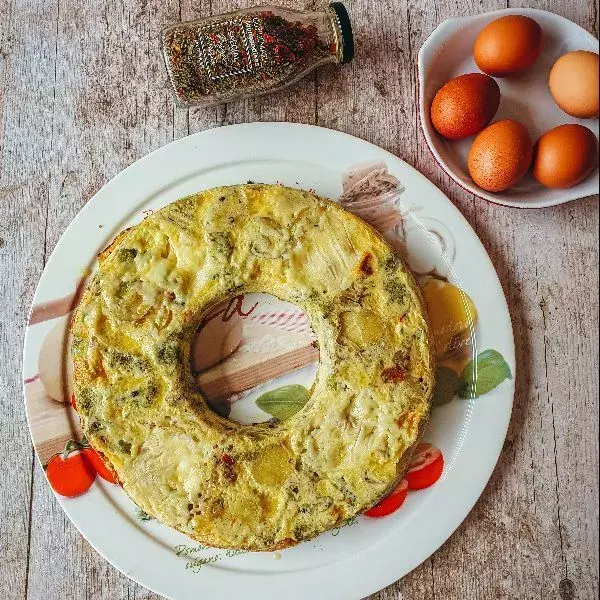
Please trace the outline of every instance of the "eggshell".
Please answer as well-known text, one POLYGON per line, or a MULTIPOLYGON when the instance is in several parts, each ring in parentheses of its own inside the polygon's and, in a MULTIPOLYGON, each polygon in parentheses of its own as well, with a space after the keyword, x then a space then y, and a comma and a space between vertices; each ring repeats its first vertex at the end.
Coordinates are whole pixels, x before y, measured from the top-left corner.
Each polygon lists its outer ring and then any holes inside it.
POLYGON ((550 91, 557 105, 567 114, 580 118, 590 118, 599 116, 599 87, 600 83, 599 70, 599 56, 594 52, 579 50, 562 55, 554 64, 549 74, 549 85, 550 91))
POLYGON ((523 177, 529 169, 532 158, 532 143, 527 130, 522 124, 512 120, 501 120, 490 125, 486 128, 475 138, 468 155, 468 169, 475 184, 487 191, 496 192, 502 191, 513 185, 523 177))
POLYGON ((450 139, 461 139, 475 134, 482 130, 493 118, 498 108, 500 101, 500 89, 495 80, 488 76, 480 73, 472 73, 459 76, 447 82, 436 94, 431 105, 431 118, 433 126, 444 137, 450 139))
POLYGON ((544 186, 550 188, 566 188, 577 184, 587 177, 597 164, 598 150, 598 141, 594 133, 584 126, 576 124, 568 124, 556 127, 543 134, 537 142, 534 149, 533 168, 533 176, 544 186))
POLYGON ((476 39, 473 49, 474 58, 477 65, 481 70, 490 75, 500 77, 512 75, 522 72, 530 68, 540 55, 542 47, 542 29, 536 21, 528 17, 520 15, 509 15, 495 20, 490 23, 483 28, 476 39))

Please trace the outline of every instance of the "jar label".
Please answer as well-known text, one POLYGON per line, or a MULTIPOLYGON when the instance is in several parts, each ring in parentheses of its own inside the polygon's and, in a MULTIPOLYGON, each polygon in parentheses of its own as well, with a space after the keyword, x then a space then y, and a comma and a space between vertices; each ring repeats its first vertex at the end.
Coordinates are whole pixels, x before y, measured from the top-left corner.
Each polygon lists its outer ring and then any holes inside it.
POLYGON ((265 49, 261 19, 256 15, 248 15, 206 24, 198 31, 198 48, 200 60, 212 80, 219 80, 235 76, 251 73, 261 65, 265 49))

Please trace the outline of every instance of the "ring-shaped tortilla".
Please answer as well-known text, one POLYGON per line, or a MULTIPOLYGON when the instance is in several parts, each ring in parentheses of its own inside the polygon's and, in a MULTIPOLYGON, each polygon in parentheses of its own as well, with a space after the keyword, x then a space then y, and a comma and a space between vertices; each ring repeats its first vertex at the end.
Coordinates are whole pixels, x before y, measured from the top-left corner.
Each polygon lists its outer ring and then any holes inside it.
POLYGON ((427 420, 434 381, 430 335, 419 290, 407 268, 378 233, 338 205, 301 190, 271 185, 241 185, 207 190, 172 203, 121 234, 100 257, 100 265, 83 296, 72 323, 72 351, 76 404, 87 440, 108 461, 128 495, 144 511, 206 545, 260 551, 285 547, 315 536, 372 506, 399 482, 427 420), (201 320, 216 303, 247 292, 264 292, 297 304, 309 314, 321 356, 317 377, 307 404, 286 421, 244 425, 223 418, 210 410, 199 392, 190 369, 190 345, 201 320))

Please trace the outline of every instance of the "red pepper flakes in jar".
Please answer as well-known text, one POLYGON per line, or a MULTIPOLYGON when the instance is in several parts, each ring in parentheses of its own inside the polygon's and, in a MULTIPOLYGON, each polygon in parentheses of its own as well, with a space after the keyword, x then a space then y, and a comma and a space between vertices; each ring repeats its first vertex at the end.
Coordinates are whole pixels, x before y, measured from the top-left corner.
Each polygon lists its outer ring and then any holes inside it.
POLYGON ((277 91, 294 83, 318 67, 328 63, 350 63, 354 54, 354 45, 349 16, 342 3, 334 2, 323 12, 298 11, 276 7, 254 7, 216 16, 175 24, 164 29, 161 34, 161 45, 170 82, 177 101, 181 106, 208 106, 277 91))

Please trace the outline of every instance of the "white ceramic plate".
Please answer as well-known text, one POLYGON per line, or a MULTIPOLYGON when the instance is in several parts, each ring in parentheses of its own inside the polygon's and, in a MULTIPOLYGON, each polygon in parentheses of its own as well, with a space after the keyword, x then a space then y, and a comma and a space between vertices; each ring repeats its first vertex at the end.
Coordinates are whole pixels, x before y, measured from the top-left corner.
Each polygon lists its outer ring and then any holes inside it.
POLYGON ((504 9, 470 17, 444 20, 431 34, 420 49, 418 57, 419 79, 419 103, 421 124, 428 146, 441 167, 460 185, 477 196, 498 204, 523 208, 540 208, 559 204, 598 193, 599 183, 598 168, 585 180, 572 188, 557 190, 544 188, 529 174, 512 188, 500 193, 489 193, 475 185, 467 170, 467 156, 474 137, 458 141, 444 140, 433 128, 430 117, 430 106, 435 94, 446 81, 464 73, 479 72, 472 55, 473 44, 478 34, 485 25, 502 16, 513 14, 527 15, 537 21, 543 30, 543 52, 529 72, 510 78, 496 78, 501 90, 501 101, 499 109, 493 120, 512 118, 526 126, 534 143, 546 131, 562 124, 578 123, 589 128, 598 136, 598 119, 577 119, 561 111, 554 102, 548 88, 548 75, 551 67, 558 57, 571 50, 586 50, 599 53, 598 40, 573 22, 550 12, 534 9, 504 9))
MULTIPOLYGON (((171 143, 136 162, 113 179, 92 198, 67 229, 54 250, 39 283, 26 335, 24 355, 24 386, 31 433, 42 464, 63 448, 66 439, 80 435, 77 417, 69 403, 67 347, 69 310, 76 300, 76 288, 95 265, 95 256, 125 227, 139 222, 147 213, 192 192, 219 185, 251 181, 275 183, 315 190, 319 195, 336 199, 342 194, 342 176, 359 163, 382 163, 405 186, 400 198, 405 215, 401 225, 403 247, 412 267, 427 280, 434 273, 461 288, 472 298, 478 313, 473 342, 479 350, 495 349, 513 374, 515 369, 512 329, 504 295, 490 260, 468 223, 443 193, 402 160, 362 140, 335 131, 304 125, 273 123, 256 123, 212 129, 171 143)), ((425 438, 443 450, 446 469, 437 484, 426 490, 410 493, 401 510, 381 520, 360 517, 350 525, 280 553, 243 554, 207 549, 155 521, 145 521, 121 488, 98 478, 85 494, 72 499, 56 495, 65 512, 90 543, 120 571, 149 588, 172 599, 229 598, 237 592, 250 600, 324 598, 361 598, 399 579, 432 554, 462 522, 485 487, 501 450, 510 417, 514 387, 510 377, 486 394, 473 400, 454 399, 434 410, 425 438)))

